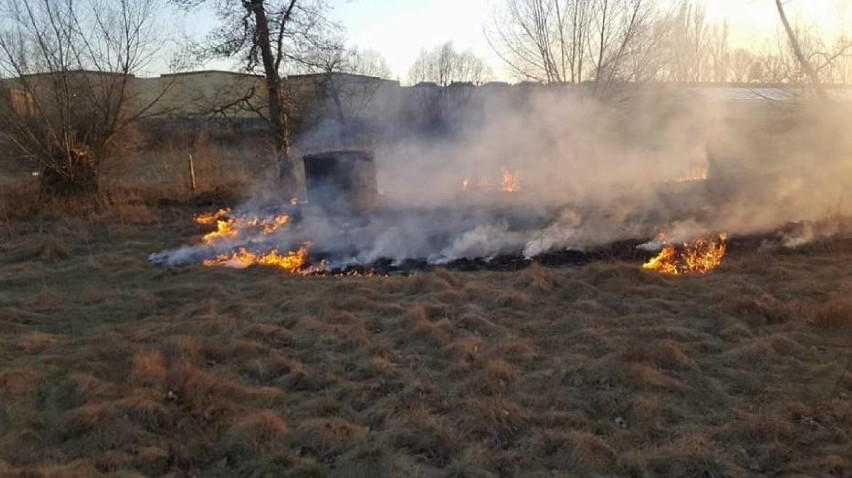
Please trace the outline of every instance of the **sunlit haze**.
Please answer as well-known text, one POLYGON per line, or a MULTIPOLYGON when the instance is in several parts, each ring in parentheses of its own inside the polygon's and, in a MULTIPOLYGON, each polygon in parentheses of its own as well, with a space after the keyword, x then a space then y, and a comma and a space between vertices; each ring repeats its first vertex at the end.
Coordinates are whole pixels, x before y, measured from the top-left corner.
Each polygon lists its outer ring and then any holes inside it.
MULTIPOLYGON (((486 61, 493 71, 495 80, 510 80, 499 58, 490 46, 483 31, 491 26, 494 8, 499 5, 500 0, 434 0, 429 2, 378 0, 339 0, 332 3, 331 17, 344 28, 350 45, 377 51, 386 59, 395 79, 406 82, 408 71, 420 51, 451 40, 458 50, 471 50, 486 61)), ((774 0, 704 0, 709 21, 729 23, 733 46, 757 47, 772 41, 780 26, 774 0)), ((852 26, 852 0, 793 0, 786 5, 795 24, 818 29, 827 36, 836 36, 852 26)), ((198 36, 215 26, 215 17, 194 12, 183 23, 190 34, 198 36)), ((218 61, 206 65, 217 68, 237 68, 233 63, 218 61)))

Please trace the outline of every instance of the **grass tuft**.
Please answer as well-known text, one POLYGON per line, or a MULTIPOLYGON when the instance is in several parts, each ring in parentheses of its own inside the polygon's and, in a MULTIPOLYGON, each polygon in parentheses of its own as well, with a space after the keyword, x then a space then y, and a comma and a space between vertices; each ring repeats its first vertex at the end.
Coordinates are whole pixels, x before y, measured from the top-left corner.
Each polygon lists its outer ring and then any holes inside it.
POLYGON ((130 377, 131 383, 137 386, 146 387, 152 387, 161 385, 166 375, 166 368, 163 361, 162 355, 157 351, 138 352, 134 355, 130 377))
POLYGON ((260 450, 266 447, 274 447, 288 432, 288 428, 285 421, 277 414, 271 410, 258 410, 249 412, 236 420, 230 431, 233 439, 244 444, 248 444, 255 450, 260 450))
POLYGON ((821 329, 834 330, 839 330, 852 328, 852 298, 846 297, 840 297, 835 295, 830 297, 817 308, 812 320, 812 325, 821 329))
POLYGON ((367 433, 365 429, 342 418, 332 417, 330 418, 317 418, 304 420, 300 422, 294 431, 292 441, 294 445, 321 459, 327 459, 331 456, 335 456, 350 448, 354 443, 363 439, 367 433))
POLYGON ((601 472, 605 472, 613 469, 617 465, 616 452, 601 438, 591 433, 580 431, 572 431, 568 433, 568 437, 571 447, 570 457, 581 466, 585 468, 601 472))
POLYGON ((624 360, 632 362, 648 362, 658 367, 669 370, 696 370, 698 367, 696 363, 689 358, 684 347, 677 343, 668 339, 652 342, 654 343, 633 342, 627 345, 626 349, 622 355, 624 360))
POLYGON ((57 335, 40 332, 31 332, 21 336, 17 345, 20 350, 30 353, 39 352, 58 341, 59 339, 57 335))
POLYGON ((518 368, 499 358, 489 360, 485 366, 484 377, 484 387, 487 392, 492 393, 500 392, 507 388, 509 384, 513 382, 520 373, 518 368))
POLYGON ((30 393, 35 391, 41 379, 40 375, 32 370, 22 369, 2 369, 0 372, 0 393, 6 396, 15 396, 30 393))

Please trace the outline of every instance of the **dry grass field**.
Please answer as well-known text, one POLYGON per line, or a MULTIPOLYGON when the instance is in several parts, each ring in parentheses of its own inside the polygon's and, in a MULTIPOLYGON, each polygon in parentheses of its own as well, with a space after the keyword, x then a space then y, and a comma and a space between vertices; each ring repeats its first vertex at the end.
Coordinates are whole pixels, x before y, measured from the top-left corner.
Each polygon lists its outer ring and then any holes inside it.
POLYGON ((220 204, 127 202, 96 210, 50 215, 17 196, 0 205, 0 477, 164 476, 245 477, 508 477, 634 476, 639 477, 852 476, 852 255, 830 246, 786 253, 731 255, 717 271, 705 276, 667 277, 641 270, 640 263, 598 262, 582 268, 530 268, 512 273, 439 271, 392 277, 300 277, 261 267, 237 270, 196 266, 169 270, 148 264, 147 254, 195 240, 203 231, 191 218, 220 204))

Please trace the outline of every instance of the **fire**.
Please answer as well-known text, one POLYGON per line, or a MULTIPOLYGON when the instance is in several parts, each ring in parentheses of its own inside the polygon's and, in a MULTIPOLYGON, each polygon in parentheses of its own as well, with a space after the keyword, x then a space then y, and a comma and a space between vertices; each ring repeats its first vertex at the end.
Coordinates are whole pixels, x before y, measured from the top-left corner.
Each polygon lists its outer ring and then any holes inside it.
POLYGON ((227 216, 228 213, 230 213, 230 209, 221 209, 217 211, 210 213, 203 213, 195 216, 195 222, 201 225, 207 225, 212 224, 221 219, 227 216))
POLYGON ((683 249, 680 253, 671 245, 665 246, 659 254, 643 265, 643 269, 652 270, 663 274, 672 275, 705 274, 718 267, 726 253, 727 245, 727 235, 723 233, 716 239, 700 238, 690 243, 683 243, 683 249))
POLYGON ((306 262, 310 245, 311 244, 305 243, 296 251, 292 251, 285 253, 281 253, 274 249, 267 253, 263 254, 256 253, 243 248, 241 248, 230 254, 223 254, 211 259, 207 259, 202 262, 204 266, 225 266, 237 268, 244 268, 254 265, 270 266, 279 268, 291 273, 299 273, 306 262))
MULTIPOLYGON (((256 265, 277 268, 293 274, 308 276, 361 277, 373 277, 381 274, 372 269, 355 269, 339 271, 330 270, 327 260, 322 260, 313 264, 309 264, 309 252, 312 244, 308 242, 302 243, 298 250, 283 252, 274 248, 265 252, 258 252, 252 244, 262 244, 265 239, 261 239, 260 235, 270 235, 290 224, 291 217, 287 214, 253 215, 233 212, 229 209, 221 209, 214 212, 198 214, 195 218, 195 222, 201 225, 215 225, 216 229, 203 235, 202 242, 220 251, 224 247, 229 251, 201 261, 203 265, 209 267, 222 266, 241 269, 256 265), (239 239, 240 243, 228 242, 219 242, 228 239, 239 239), (249 244, 234 249, 238 243, 249 244)), ((299 202, 298 198, 292 198, 291 205, 299 202)))
POLYGON ((206 244, 210 244, 223 238, 229 238, 237 236, 238 231, 236 227, 236 220, 232 219, 217 219, 216 222, 217 230, 204 235, 201 240, 206 244))
POLYGON ((495 187, 496 182, 489 176, 478 176, 474 182, 470 177, 464 178, 461 183, 463 191, 478 190, 485 191, 489 191, 497 189, 501 192, 515 193, 521 190, 520 182, 517 171, 512 172, 505 168, 501 168, 499 186, 495 187))
POLYGON ((221 209, 213 213, 203 213, 195 217, 196 223, 203 225, 215 224, 217 229, 202 236, 202 242, 206 244, 212 244, 223 239, 236 237, 245 231, 257 232, 267 235, 271 234, 287 225, 290 219, 287 214, 283 214, 263 217, 242 215, 230 216, 231 212, 229 209, 221 209))
POLYGON ((268 235, 285 226, 289 223, 289 216, 285 214, 265 218, 255 217, 244 219, 246 225, 252 228, 260 229, 263 234, 268 235))
POLYGON ((501 175, 502 177, 500 190, 504 192, 511 192, 509 193, 519 192, 521 188, 520 186, 520 182, 517 176, 517 170, 514 174, 505 168, 501 168, 501 175))
POLYGON ((709 176, 709 171, 707 167, 700 168, 696 168, 690 171, 685 175, 671 181, 680 183, 691 182, 706 181, 709 176))
POLYGON ((278 215, 273 218, 271 222, 263 224, 263 230, 264 234, 270 234, 275 231, 285 226, 289 223, 289 215, 278 215))
POLYGON ((674 247, 670 246, 665 246, 657 256, 651 259, 643 265, 643 269, 652 270, 664 274, 675 275, 679 274, 677 263, 677 253, 674 247))

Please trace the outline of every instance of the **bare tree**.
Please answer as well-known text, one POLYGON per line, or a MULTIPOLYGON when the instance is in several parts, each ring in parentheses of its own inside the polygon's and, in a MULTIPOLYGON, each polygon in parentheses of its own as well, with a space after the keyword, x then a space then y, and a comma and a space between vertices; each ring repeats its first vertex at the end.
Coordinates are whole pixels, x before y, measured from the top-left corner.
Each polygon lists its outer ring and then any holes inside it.
POLYGON ((662 79, 666 81, 681 82, 698 82, 703 81, 707 78, 710 67, 710 54, 712 42, 712 29, 706 18, 706 9, 701 5, 689 1, 682 3, 672 12, 664 18, 659 21, 666 30, 666 40, 663 46, 667 54, 666 68, 662 72, 662 79))
POLYGON ((102 162, 113 154, 131 125, 147 114, 163 92, 145 100, 134 85, 133 74, 148 65, 163 45, 162 33, 154 29, 153 20, 158 4, 156 0, 39 0, 31 2, 4 0, 0 5, 2 32, 0 36, 0 76, 4 77, 4 94, 0 104, 0 131, 16 152, 15 156, 41 168, 42 192, 64 194, 97 192, 99 187, 98 173, 102 162))
POLYGON ((615 81, 643 81, 651 78, 637 76, 637 70, 625 67, 631 63, 627 60, 639 50, 651 47, 642 40, 649 37, 643 35, 651 24, 651 10, 646 0, 598 0, 594 5, 590 50, 594 65, 593 80, 598 91, 615 81))
POLYGON ((844 82, 852 56, 852 41, 845 35, 841 35, 831 41, 815 26, 802 23, 795 24, 790 19, 785 8, 786 2, 776 2, 781 28, 771 43, 756 54, 756 58, 751 70, 751 77, 761 82, 772 83, 786 83, 804 85, 810 85, 819 100, 825 102, 828 98, 824 85, 844 82))
POLYGON ((729 72, 727 76, 732 82, 739 83, 751 82, 757 79, 753 73, 757 59, 755 54, 748 49, 740 48, 736 48, 733 52, 730 58, 729 72))
POLYGON ((596 90, 602 91, 606 85, 622 81, 641 81, 651 78, 656 72, 649 68, 648 56, 656 39, 652 28, 654 11, 647 0, 505 0, 503 7, 495 12, 491 27, 486 30, 486 36, 494 49, 517 78, 552 83, 578 83, 588 80, 592 81, 596 90))
POLYGON ((732 54, 730 48, 730 33, 728 24, 726 21, 719 24, 715 24, 711 28, 709 51, 710 59, 710 70, 709 74, 706 78, 718 83, 727 82, 731 75, 732 54))
POLYGON ((409 71, 409 79, 411 83, 430 82, 442 87, 449 86, 454 83, 471 83, 475 85, 480 84, 488 80, 491 75, 491 71, 484 61, 469 50, 460 52, 455 49, 452 42, 448 42, 431 50, 422 50, 409 71))
POLYGON ((290 93, 300 132, 298 142, 301 149, 370 147, 377 135, 376 125, 378 118, 371 115, 389 104, 384 102, 386 89, 399 85, 384 79, 391 74, 384 57, 374 51, 345 46, 345 41, 341 38, 315 49, 301 63, 292 65, 285 83, 290 93))
POLYGON ((852 42, 846 36, 842 36, 835 41, 832 52, 828 53, 822 52, 817 52, 817 56, 821 59, 822 63, 819 68, 821 73, 833 83, 836 84, 848 85, 852 84, 852 42))
POLYGON ((491 71, 484 61, 471 51, 458 52, 450 41, 430 50, 422 49, 409 71, 409 80, 415 87, 413 88, 415 105, 420 121, 425 121, 430 127, 440 127, 446 125, 445 121, 451 113, 461 111, 471 98, 475 86, 485 83, 491 76, 491 71))
POLYGON ((496 11, 491 28, 485 30, 488 41, 516 77, 520 79, 552 83, 578 83, 583 81, 586 73, 585 63, 590 42, 591 20, 594 2, 589 0, 505 0, 503 8, 496 11))
POLYGON ((791 48, 802 70, 814 88, 819 99, 823 102, 827 100, 826 94, 820 83, 819 77, 816 70, 812 65, 810 61, 805 55, 798 38, 787 16, 784 6, 786 2, 779 0, 775 0, 775 2, 779 16, 785 31, 791 48))
POLYGON ((319 48, 315 51, 313 59, 304 63, 301 72, 321 74, 316 86, 319 90, 319 96, 324 100, 330 100, 337 120, 343 123, 352 117, 357 117, 371 103, 383 80, 390 75, 390 69, 386 61, 378 52, 371 50, 360 50, 356 47, 347 47, 341 39, 334 43, 330 43, 331 47, 319 48))
POLYGON ((291 138, 290 109, 282 92, 282 72, 289 63, 303 63, 308 56, 307 52, 327 41, 329 30, 336 28, 324 15, 326 8, 324 0, 171 0, 187 8, 194 8, 204 4, 212 4, 218 16, 220 25, 209 37, 203 48, 203 55, 231 58, 240 56, 244 61, 244 69, 249 72, 261 72, 264 76, 268 110, 260 113, 268 125, 268 130, 274 146, 279 181, 285 194, 293 194, 297 188, 290 153, 291 138))

